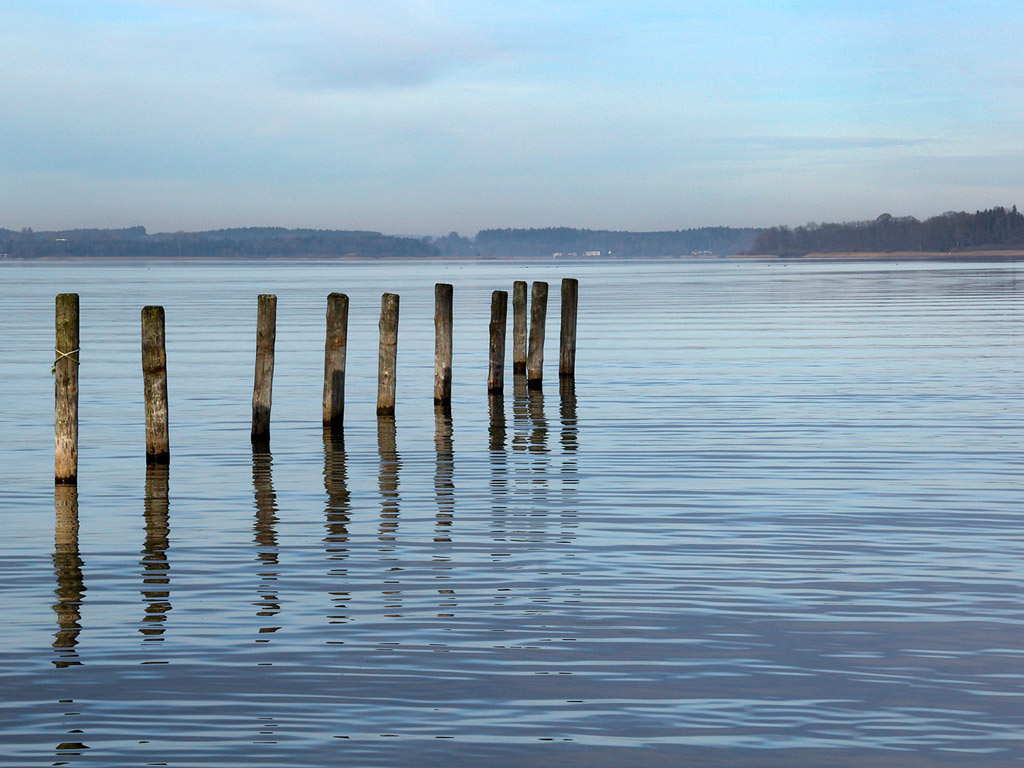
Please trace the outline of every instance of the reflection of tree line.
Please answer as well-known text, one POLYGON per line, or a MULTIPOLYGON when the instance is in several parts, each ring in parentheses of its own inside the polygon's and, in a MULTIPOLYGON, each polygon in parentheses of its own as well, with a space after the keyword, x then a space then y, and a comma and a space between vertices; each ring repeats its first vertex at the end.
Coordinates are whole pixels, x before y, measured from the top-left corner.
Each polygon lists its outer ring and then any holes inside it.
MULTIPOLYGON (((512 434, 510 442, 503 395, 489 394, 488 446, 490 458, 493 535, 497 541, 536 540, 543 531, 525 530, 511 520, 519 483, 526 485, 530 527, 554 515, 550 493, 553 471, 543 390, 528 388, 523 376, 517 376, 514 383, 512 434)), ((55 545, 53 558, 56 580, 54 609, 58 628, 54 636, 55 666, 64 667, 81 663, 77 651, 82 625, 81 607, 86 590, 78 541, 78 497, 75 485, 55 486, 55 545)), ((144 613, 139 631, 146 642, 163 640, 171 605, 169 543, 169 466, 148 465, 143 508, 145 536, 140 559, 144 613)), ((252 459, 255 517, 252 525, 259 579, 256 615, 268 621, 282 611, 277 586, 279 577, 278 506, 272 479, 272 455, 267 449, 254 449, 252 459)), ((351 493, 348 486, 347 456, 342 433, 325 430, 323 435, 326 502, 324 548, 333 565, 329 573, 332 583, 344 582, 349 573, 344 564, 350 551, 351 493)), ((394 416, 378 417, 378 488, 381 505, 377 535, 383 559, 393 552, 399 527, 401 458, 397 446, 397 431, 394 416)), ((440 407, 435 410, 434 543, 451 543, 456 514, 455 457, 451 409, 440 407)), ((575 388, 571 378, 560 381, 560 444, 562 459, 557 476, 562 488, 561 515, 563 521, 576 515, 570 508, 576 484, 578 437, 575 388)), ((346 622, 347 591, 330 592, 337 612, 328 618, 333 622, 346 622)), ((281 627, 267 624, 258 631, 262 636, 274 633, 281 627)), ((398 607, 399 590, 387 591, 394 599, 390 607, 398 607)), ((575 524, 564 523, 561 533, 564 539, 575 524)))

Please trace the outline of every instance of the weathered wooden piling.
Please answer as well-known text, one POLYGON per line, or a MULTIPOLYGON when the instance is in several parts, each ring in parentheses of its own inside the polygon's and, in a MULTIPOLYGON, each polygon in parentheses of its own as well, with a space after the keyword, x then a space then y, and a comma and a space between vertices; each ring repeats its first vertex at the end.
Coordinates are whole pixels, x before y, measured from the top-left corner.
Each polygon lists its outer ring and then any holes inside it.
POLYGON ((578 280, 574 278, 564 278, 561 282, 561 311, 559 377, 574 377, 575 373, 577 315, 578 295, 578 280))
POLYGON ((496 290, 492 292, 491 307, 491 314, 489 326, 489 358, 488 391, 492 393, 502 393, 504 386, 504 373, 506 338, 508 293, 504 291, 496 290))
POLYGON ((326 332, 323 401, 323 426, 328 429, 339 430, 343 429, 345 393, 346 357, 349 302, 348 296, 341 293, 331 293, 328 297, 326 316, 326 332))
POLYGON ((252 418, 251 441, 254 445, 267 445, 270 440, 270 427, 276 331, 276 310, 277 296, 269 294, 260 294, 258 298, 257 329, 254 385, 252 403, 252 418))
POLYGON ((167 464, 170 459, 166 355, 165 344, 165 314, 162 306, 147 306, 142 309, 142 360, 144 387, 146 436, 146 458, 148 464, 167 464))
POLYGON ((79 296, 75 294, 59 294, 55 299, 55 362, 52 369, 55 379, 55 484, 73 484, 77 482, 78 447, 79 357, 79 296))
POLYGON ((523 281, 515 281, 513 285, 512 305, 513 309, 513 375, 525 374, 527 367, 527 333, 528 329, 527 318, 528 307, 527 302, 527 283, 523 281))
POLYGON ((542 385, 545 331, 548 291, 548 282, 536 281, 532 285, 531 306, 529 336, 529 345, 527 359, 527 383, 530 388, 538 388, 542 385))
POLYGON ((453 288, 452 284, 439 283, 435 284, 435 365, 434 388, 434 405, 450 404, 452 392, 453 321, 453 288))
POLYGON ((377 415, 393 414, 395 409, 396 389, 396 373, 399 309, 399 298, 397 294, 386 293, 382 295, 379 328, 380 336, 379 351, 377 415))

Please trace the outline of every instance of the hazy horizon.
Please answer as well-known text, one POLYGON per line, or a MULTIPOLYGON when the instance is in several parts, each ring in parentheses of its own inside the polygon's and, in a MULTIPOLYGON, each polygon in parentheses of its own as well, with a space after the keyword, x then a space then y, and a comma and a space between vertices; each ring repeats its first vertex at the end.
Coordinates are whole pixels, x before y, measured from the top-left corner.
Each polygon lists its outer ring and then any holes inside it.
POLYGON ((44 230, 141 225, 155 233, 253 226, 471 235, 486 228, 559 226, 641 232, 718 226, 751 227, 873 219, 881 213, 924 218, 946 211, 1018 204, 1024 170, 1024 71, 1017 50, 1024 26, 1024 8, 991 2, 817 3, 614 2, 494 3, 484 0, 383 0, 372 5, 346 0, 158 0, 8 1, 0 27, 4 155, 0 165, 0 226, 44 230))

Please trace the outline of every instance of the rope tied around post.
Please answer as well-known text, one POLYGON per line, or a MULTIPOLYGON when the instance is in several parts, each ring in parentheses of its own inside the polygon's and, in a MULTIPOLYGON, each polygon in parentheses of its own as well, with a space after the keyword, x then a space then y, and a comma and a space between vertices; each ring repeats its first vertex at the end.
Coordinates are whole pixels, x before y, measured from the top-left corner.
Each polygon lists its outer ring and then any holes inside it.
POLYGON ((63 352, 56 348, 54 350, 57 356, 51 369, 51 375, 56 375, 56 366, 60 361, 62 359, 68 359, 76 364, 80 365, 80 361, 76 358, 72 356, 80 352, 80 347, 67 352, 63 352))

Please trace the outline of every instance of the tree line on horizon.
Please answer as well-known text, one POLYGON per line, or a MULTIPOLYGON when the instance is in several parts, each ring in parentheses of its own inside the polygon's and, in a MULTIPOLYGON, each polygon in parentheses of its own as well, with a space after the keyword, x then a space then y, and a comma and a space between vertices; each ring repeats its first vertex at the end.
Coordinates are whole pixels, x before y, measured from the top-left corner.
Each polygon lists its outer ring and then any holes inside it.
POLYGON ((420 257, 437 255, 437 249, 421 239, 383 235, 377 232, 300 229, 273 227, 256 227, 205 231, 148 234, 143 226, 121 229, 82 229, 40 232, 0 229, 0 254, 10 258, 53 258, 58 257, 127 258, 176 257, 207 258, 326 257, 420 257))
POLYGON ((544 228, 511 228, 482 230, 472 239, 459 236, 454 232, 433 242, 444 256, 474 255, 481 257, 546 258, 567 258, 593 256, 616 258, 655 258, 701 256, 726 256, 743 252, 751 247, 759 230, 754 228, 711 227, 684 230, 641 232, 580 229, 564 227, 544 228))
POLYGON ((761 230, 746 253, 795 257, 816 253, 864 252, 869 253, 902 252, 945 253, 969 252, 975 250, 1024 249, 1024 216, 1014 206, 1010 209, 997 207, 972 213, 951 211, 921 221, 912 216, 894 217, 887 213, 869 221, 838 223, 812 223, 791 229, 783 226, 761 230))
POLYGON ((120 229, 84 229, 44 231, 0 229, 0 254, 10 258, 90 257, 99 258, 201 257, 206 258, 322 257, 458 257, 565 258, 593 256, 627 258, 687 257, 692 255, 725 256, 740 253, 751 246, 759 230, 718 227, 660 232, 633 232, 564 228, 483 230, 471 239, 452 232, 442 237, 399 237, 374 232, 253 227, 206 231, 149 234, 143 226, 120 229))
POLYGON ((566 258, 596 256, 607 258, 723 257, 738 254, 796 257, 811 253, 900 252, 947 253, 1024 248, 1024 217, 1015 206, 1009 209, 998 207, 971 213, 951 211, 922 221, 912 217, 894 217, 886 213, 871 221, 811 224, 793 228, 778 226, 765 229, 718 227, 656 232, 639 232, 578 229, 563 227, 486 229, 469 238, 452 232, 442 237, 404 237, 366 231, 299 229, 276 227, 233 228, 199 232, 149 233, 141 226, 118 229, 83 229, 37 232, 27 228, 20 231, 0 228, 0 256, 11 258, 93 257, 100 258, 198 257, 203 258, 334 257, 376 258, 381 257, 416 258, 445 257, 512 258, 566 258))

